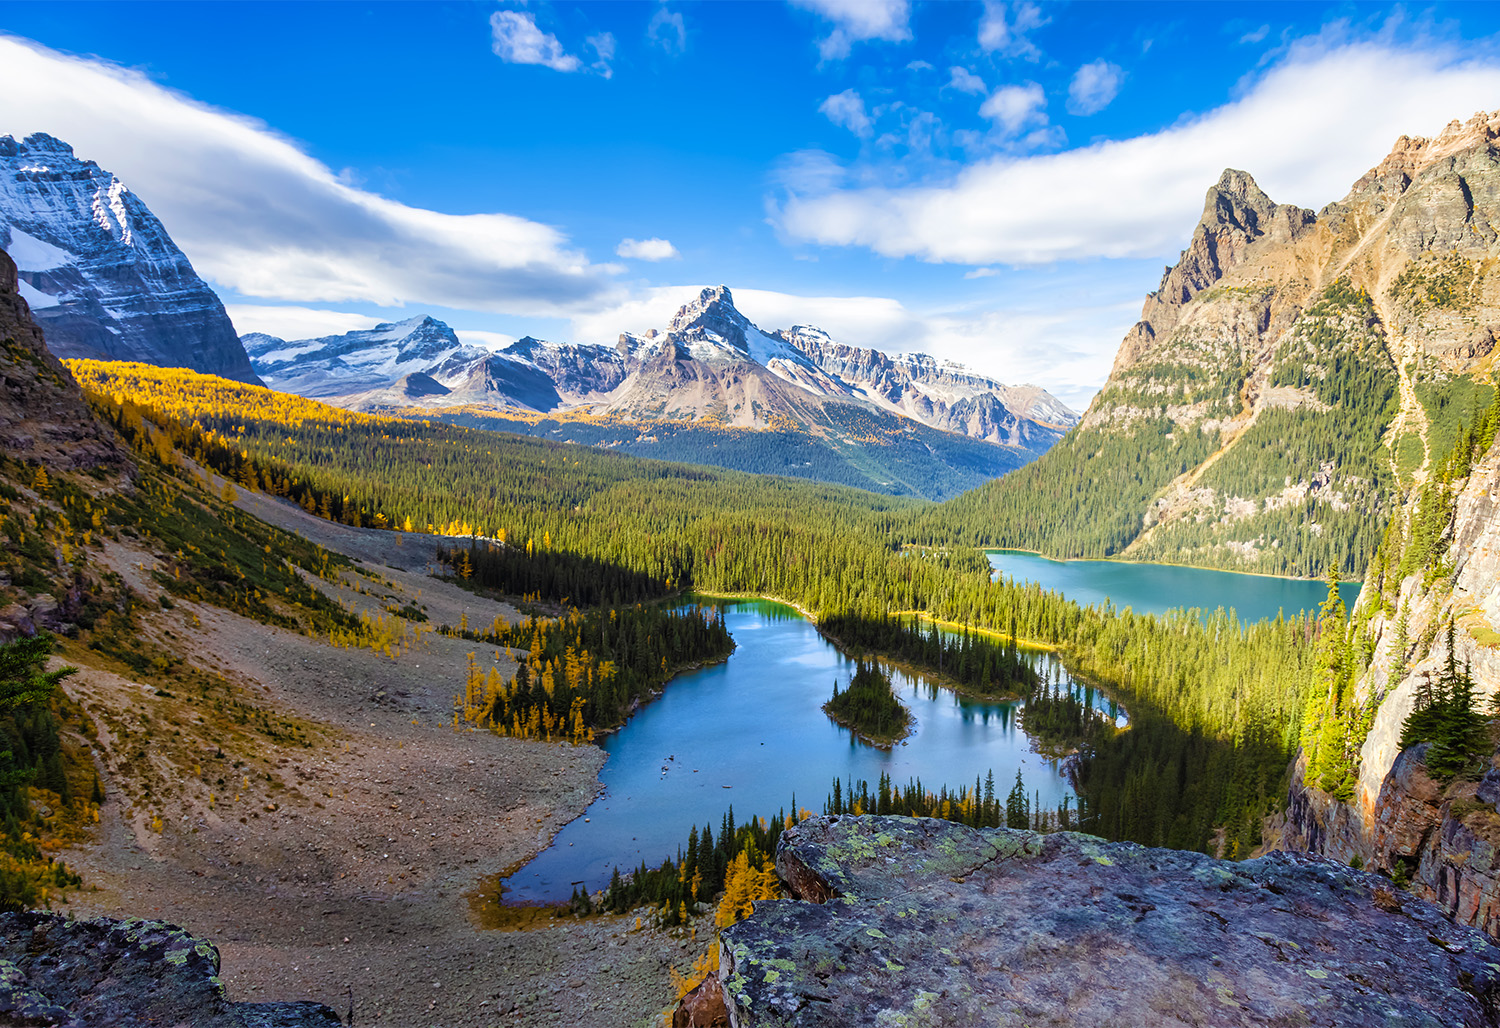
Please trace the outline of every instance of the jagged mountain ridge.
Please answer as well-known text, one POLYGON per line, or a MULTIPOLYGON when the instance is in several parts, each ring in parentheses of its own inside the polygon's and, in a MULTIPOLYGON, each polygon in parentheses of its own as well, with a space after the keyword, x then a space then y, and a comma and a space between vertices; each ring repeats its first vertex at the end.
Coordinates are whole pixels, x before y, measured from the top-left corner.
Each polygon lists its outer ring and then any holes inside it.
POLYGON ((423 317, 319 339, 288 341, 258 334, 243 337, 255 369, 274 387, 364 410, 410 407, 473 407, 547 414, 583 408, 590 413, 632 420, 705 420, 732 427, 764 427, 787 420, 800 425, 816 424, 824 401, 864 403, 945 431, 1036 452, 1044 450, 1078 416, 1037 386, 1011 386, 920 354, 893 357, 877 351, 835 343, 821 330, 800 326, 772 333, 763 332, 734 307, 732 293, 723 286, 709 289, 679 310, 665 330, 622 335, 616 347, 546 342, 528 336, 496 352, 464 345, 443 323, 423 317))
POLYGON ((48 348, 59 357, 139 361, 167 367, 180 367, 259 384, 220 299, 197 274, 150 209, 116 177, 91 161, 78 160, 70 145, 40 132, 18 142, 12 136, 0 136, 0 248, 6 249, 19 268, 20 290, 46 336, 48 348))
POLYGON ((938 529, 987 544, 1037 549, 1056 557, 1124 556, 1280 574, 1318 575, 1330 562, 1346 577, 1361 576, 1401 489, 1420 479, 1433 450, 1431 432, 1450 433, 1462 406, 1489 377, 1495 337, 1500 333, 1500 236, 1500 114, 1480 114, 1428 141, 1403 137, 1384 161, 1355 183, 1347 196, 1317 212, 1274 203, 1245 172, 1228 170, 1211 189, 1189 245, 1144 302, 1141 319, 1124 338, 1110 377, 1074 432, 1025 473, 957 501, 938 529), (1042 499, 1059 515, 1037 518, 1042 499))
POLYGON ((548 342, 526 337, 496 351, 466 345, 442 322, 420 317, 341 335, 293 342, 256 334, 244 337, 255 368, 272 387, 320 398, 356 410, 436 417, 471 425, 617 449, 634 455, 815 479, 891 493, 945 499, 1022 465, 1050 447, 1077 416, 1037 386, 1012 387, 922 355, 896 357, 835 343, 822 331, 803 327, 765 333, 735 308, 731 292, 723 286, 705 289, 659 330, 622 334, 614 347, 548 342))

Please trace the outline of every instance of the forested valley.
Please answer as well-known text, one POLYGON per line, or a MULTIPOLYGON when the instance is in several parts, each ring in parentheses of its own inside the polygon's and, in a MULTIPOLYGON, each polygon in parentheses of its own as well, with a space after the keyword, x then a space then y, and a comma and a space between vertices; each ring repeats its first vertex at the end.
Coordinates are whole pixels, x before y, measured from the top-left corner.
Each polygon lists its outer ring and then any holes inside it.
MULTIPOLYGON (((1037 587, 992 580, 987 560, 976 549, 914 545, 915 518, 938 508, 834 487, 658 463, 448 425, 366 416, 220 379, 147 367, 74 362, 72 369, 107 417, 119 423, 146 418, 161 426, 170 445, 243 485, 290 498, 312 512, 364 526, 476 536, 528 554, 558 553, 557 568, 593 560, 616 566, 617 589, 687 589, 782 598, 823 617, 880 620, 894 611, 917 611, 932 619, 1059 648, 1076 674, 1108 686, 1131 713, 1132 729, 1098 743, 1080 770, 1081 822, 1101 834, 1157 845, 1204 848, 1219 826, 1232 825, 1234 838, 1248 842, 1255 820, 1274 804, 1300 732, 1303 703, 1317 670, 1312 647, 1320 626, 1303 617, 1245 626, 1223 611, 1203 619, 1191 611, 1159 617, 1079 606, 1037 587)), ((470 571, 485 564, 482 545, 469 552, 470 571)), ((552 576, 554 590, 575 590, 572 578, 552 576)))

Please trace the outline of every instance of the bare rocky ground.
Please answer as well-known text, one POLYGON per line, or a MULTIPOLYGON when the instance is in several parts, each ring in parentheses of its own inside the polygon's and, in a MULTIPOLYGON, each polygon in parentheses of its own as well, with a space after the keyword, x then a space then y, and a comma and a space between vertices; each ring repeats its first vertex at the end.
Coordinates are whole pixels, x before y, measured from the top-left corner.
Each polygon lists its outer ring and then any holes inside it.
MULTIPOLYGON (((187 658, 220 687, 196 698, 138 683, 82 650, 67 655, 85 668, 65 686, 93 719, 97 761, 108 797, 94 842, 63 854, 88 883, 62 907, 76 916, 144 916, 172 921, 218 944, 231 1000, 315 1000, 352 1014, 355 1025, 430 1026, 589 1024, 631 1026, 658 1023, 671 998, 668 967, 688 968, 701 945, 684 929, 673 935, 627 917, 536 919, 523 930, 481 929, 470 901, 485 880, 532 857, 597 794, 604 753, 596 748, 519 741, 453 727, 453 695, 461 689, 468 653, 508 674, 512 666, 503 654, 431 632, 394 659, 259 624, 208 606, 181 603, 148 617, 157 645, 187 658)), ((427 607, 430 627, 466 616, 477 627, 517 612, 424 575, 436 543, 431 538, 342 528, 267 498, 246 494, 241 507, 363 562, 336 586, 314 579, 326 592, 367 611, 413 603, 427 607)), ((144 556, 120 549, 113 562, 149 597, 149 578, 132 565, 144 556)))

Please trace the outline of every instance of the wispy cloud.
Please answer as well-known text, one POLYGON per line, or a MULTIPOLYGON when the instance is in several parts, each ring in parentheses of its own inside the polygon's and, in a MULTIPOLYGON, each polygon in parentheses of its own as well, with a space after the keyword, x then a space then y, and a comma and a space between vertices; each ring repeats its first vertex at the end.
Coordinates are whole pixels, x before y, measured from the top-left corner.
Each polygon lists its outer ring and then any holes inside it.
MULTIPOLYGON (((818 180, 835 185, 800 193, 788 184, 786 197, 772 203, 772 219, 790 241, 867 247, 885 256, 975 264, 1031 264, 1102 257, 1167 257, 1180 249, 1200 211, 1204 192, 1227 165, 1250 171, 1273 198, 1316 208, 1344 194, 1352 181, 1382 158, 1399 134, 1433 134, 1454 117, 1500 106, 1500 60, 1488 53, 1471 57, 1443 49, 1404 48, 1383 42, 1333 43, 1314 40, 1289 48, 1278 63, 1242 85, 1238 99, 1154 133, 1053 154, 991 157, 941 181, 909 185, 845 185, 866 176, 861 168, 850 180, 822 162, 818 180)), ((1035 106, 1008 100, 993 112, 1001 124, 1012 124, 1035 106)))
POLYGON ((144 74, 99 60, 65 55, 13 37, 0 36, 0 131, 21 135, 44 128, 118 176, 158 215, 201 273, 245 296, 305 303, 365 301, 383 306, 422 304, 517 314, 555 315, 602 302, 613 289, 608 270, 593 264, 557 228, 506 213, 455 215, 409 206, 355 186, 259 121, 209 106, 152 82, 144 74))
POLYGON ((493 12, 490 19, 492 34, 492 49, 496 56, 509 63, 540 65, 561 72, 576 72, 584 65, 579 58, 566 53, 561 43, 555 36, 539 29, 532 14, 513 10, 493 12))
POLYGON ((1080 66, 1070 82, 1068 109, 1073 114, 1087 116, 1101 111, 1115 99, 1123 82, 1124 74, 1121 67, 1100 59, 1080 66))
POLYGON ((654 13, 647 26, 647 37, 650 42, 664 50, 667 54, 675 56, 684 52, 686 48, 686 30, 684 16, 679 12, 673 12, 663 3, 654 13))
POLYGON ((895 42, 909 41, 912 37, 909 26, 910 10, 909 0, 790 0, 795 5, 815 12, 834 24, 831 33, 818 43, 822 60, 840 60, 849 56, 853 43, 872 40, 895 42))
POLYGON ((982 78, 967 69, 960 66, 955 66, 950 69, 950 80, 947 87, 963 93, 981 95, 987 92, 987 87, 982 78))
POLYGON ((864 102, 859 93, 852 88, 827 97, 819 106, 818 111, 823 114, 835 125, 846 128, 860 138, 869 138, 873 131, 873 124, 866 110, 864 102))
POLYGON ((983 51, 1035 61, 1041 57, 1041 51, 1029 38, 1029 33, 1047 24, 1049 20, 1039 5, 1025 0, 1009 5, 1001 0, 984 0, 983 9, 978 31, 978 41, 983 51))
POLYGON ((616 249, 616 254, 623 258, 655 262, 677 258, 681 256, 676 248, 669 240, 655 237, 641 240, 630 238, 622 239, 616 249))
POLYGON ((361 314, 289 305, 226 304, 226 310, 238 334, 261 333, 289 340, 305 339, 345 333, 374 327, 382 319, 361 314))

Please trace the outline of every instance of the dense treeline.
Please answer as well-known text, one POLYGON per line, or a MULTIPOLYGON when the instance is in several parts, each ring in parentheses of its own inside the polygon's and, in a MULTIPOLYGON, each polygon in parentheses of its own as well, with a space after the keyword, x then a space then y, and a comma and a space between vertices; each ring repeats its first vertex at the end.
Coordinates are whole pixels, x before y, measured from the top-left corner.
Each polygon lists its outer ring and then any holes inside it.
POLYGON ((3 834, 0 838, 0 911, 26 910, 46 901, 49 891, 60 891, 81 884, 81 879, 67 867, 43 854, 28 828, 34 827, 27 789, 31 786, 52 791, 63 805, 79 801, 102 802, 103 796, 95 777, 93 796, 75 797, 62 764, 58 721, 48 705, 60 682, 78 669, 69 666, 48 672, 45 667, 55 644, 52 636, 44 633, 0 645, 0 747, 0 811, 3 815, 3 834))
POLYGON ((894 696, 889 676, 876 664, 859 661, 846 689, 841 691, 835 679, 832 697, 822 707, 831 719, 848 728, 858 737, 874 744, 888 746, 904 737, 909 731, 911 715, 894 696))
POLYGON ((1040 680, 1029 659, 1023 656, 1016 645, 1014 625, 1003 643, 961 626, 955 632, 945 633, 934 624, 924 631, 919 621, 897 615, 861 616, 844 613, 822 617, 817 625, 819 631, 855 655, 872 653, 909 663, 958 683, 966 693, 987 696, 1027 696, 1040 680))
POLYGON ((683 668, 724 659, 735 648, 719 610, 699 607, 681 610, 639 606, 579 613, 555 620, 529 619, 509 625, 495 624, 487 634, 465 633, 470 638, 503 648, 518 661, 516 673, 505 681, 492 669, 482 677, 472 659, 460 711, 465 719, 517 737, 587 742, 595 731, 613 729, 624 723, 633 707, 660 689, 671 677, 683 668))
POLYGON ((673 591, 673 583, 599 559, 549 549, 545 538, 539 548, 534 540, 494 543, 472 539, 468 547, 438 547, 438 560, 451 568, 458 579, 513 595, 580 606, 618 606, 658 599, 673 591))
MULTIPOLYGON (((878 619, 890 611, 922 611, 933 619, 998 631, 1062 649, 1078 673, 1108 684, 1131 713, 1133 745, 1157 731, 1140 775, 1167 775, 1140 812, 1115 812, 1127 798, 1098 782, 1097 821, 1139 842, 1204 847, 1224 815, 1268 810, 1276 792, 1262 784, 1280 778, 1295 746, 1312 667, 1307 655, 1312 626, 1300 619, 1245 626, 1222 612, 1204 620, 1187 612, 1158 617, 1080 607, 1038 587, 993 580, 982 553, 964 548, 928 549, 903 546, 912 503, 833 487, 657 464, 615 455, 449 426, 367 417, 225 380, 140 366, 80 364, 74 365, 90 390, 148 406, 185 450, 212 432, 278 482, 307 482, 361 510, 379 512, 389 524, 459 525, 481 535, 542 542, 543 547, 604 561, 659 580, 712 592, 780 597, 812 611, 878 619)), ((1106 767, 1113 751, 1101 751, 1094 759, 1106 767)))
POLYGON ((647 423, 589 417, 521 417, 479 410, 433 413, 433 419, 461 425, 601 447, 633 456, 704 465, 750 473, 780 475, 858 488, 888 494, 944 500, 1020 466, 1029 456, 1016 449, 927 428, 895 415, 877 413, 878 424, 864 425, 855 422, 852 405, 831 410, 835 427, 859 437, 857 445, 841 440, 835 435, 814 435, 802 430, 777 428, 755 429, 716 426, 705 421, 687 422, 655 421, 647 423))

